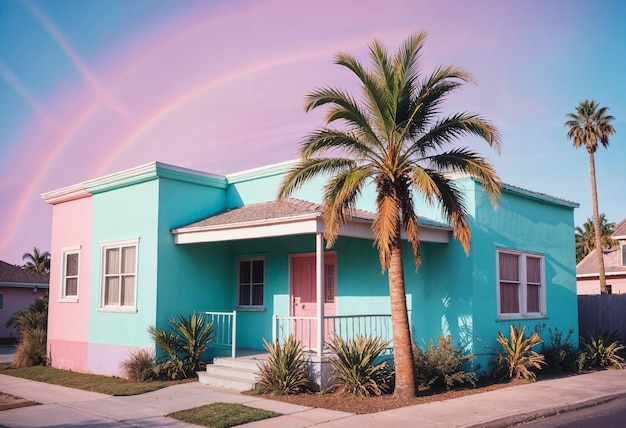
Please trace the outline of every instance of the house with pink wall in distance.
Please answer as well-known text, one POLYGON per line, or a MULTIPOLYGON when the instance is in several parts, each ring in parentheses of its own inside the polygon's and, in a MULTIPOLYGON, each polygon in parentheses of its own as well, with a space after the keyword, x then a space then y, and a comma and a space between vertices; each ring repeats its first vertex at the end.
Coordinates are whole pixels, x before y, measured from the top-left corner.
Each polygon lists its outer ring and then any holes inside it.
MULTIPOLYGON (((603 251, 603 256, 607 288, 608 294, 626 294, 626 219, 623 219, 616 227, 615 231, 612 236, 618 243, 603 251)), ((600 294, 600 287, 596 249, 594 249, 582 260, 576 265, 577 290, 577 294, 581 295, 600 294)))
POLYGON ((14 329, 5 327, 7 320, 16 312, 25 309, 34 302, 37 297, 43 296, 48 292, 49 284, 49 279, 37 273, 31 272, 5 262, 0 261, 0 338, 12 338, 16 337, 14 329))
MULTIPOLYGON (((121 364, 137 350, 157 350, 147 331, 149 326, 167 329, 169 317, 202 313, 211 319, 219 333, 207 358, 213 360, 236 357, 248 351, 263 351, 263 343, 294 334, 306 350, 310 363, 319 368, 322 381, 325 343, 335 333, 347 338, 360 334, 376 335, 384 340, 391 339, 388 279, 381 269, 371 224, 376 207, 375 188, 364 189, 357 206, 331 249, 325 247, 321 200, 323 181, 310 182, 282 204, 275 201, 278 188, 292 161, 226 175, 215 174, 154 162, 45 193, 41 197, 52 206, 51 277, 47 354, 53 367, 109 375, 122 375, 121 364)), ((456 188, 463 194, 473 232, 469 256, 452 236, 452 228, 444 222, 440 209, 419 201, 416 208, 423 265, 416 272, 409 243, 405 242, 405 277, 407 304, 413 338, 420 347, 442 334, 449 335, 464 352, 475 354, 473 370, 488 370, 499 331, 507 333, 511 324, 521 324, 532 330, 538 323, 564 331, 577 328, 574 232, 573 202, 505 184, 496 210, 485 192, 472 177, 453 177, 456 188)))

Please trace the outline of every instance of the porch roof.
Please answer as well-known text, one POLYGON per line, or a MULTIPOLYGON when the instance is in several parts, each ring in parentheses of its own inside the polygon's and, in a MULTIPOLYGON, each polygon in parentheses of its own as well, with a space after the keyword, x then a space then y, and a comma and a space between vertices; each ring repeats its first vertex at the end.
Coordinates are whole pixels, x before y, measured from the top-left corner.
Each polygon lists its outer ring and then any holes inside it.
MULTIPOLYGON (((322 216, 322 205, 297 199, 288 199, 280 203, 273 201, 246 205, 241 207, 230 209, 182 227, 171 230, 176 244, 184 244, 206 242, 213 242, 304 234, 324 233, 325 228, 322 216)), ((339 235, 373 240, 374 236, 371 226, 374 219, 374 214, 367 211, 356 209, 352 217, 340 230, 339 235)), ((449 242, 449 233, 452 229, 447 225, 430 220, 419 218, 420 240, 424 241, 445 243, 449 242)))

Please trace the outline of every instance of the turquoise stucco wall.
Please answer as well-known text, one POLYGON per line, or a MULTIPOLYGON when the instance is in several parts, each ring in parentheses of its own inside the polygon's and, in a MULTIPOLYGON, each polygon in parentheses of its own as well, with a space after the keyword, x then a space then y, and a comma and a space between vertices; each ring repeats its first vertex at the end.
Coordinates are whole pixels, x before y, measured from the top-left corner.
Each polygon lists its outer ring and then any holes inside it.
POLYGON ((157 257, 158 241, 157 215, 158 211, 158 181, 152 180, 113 191, 95 194, 93 198, 94 210, 92 252, 91 284, 94 288, 91 297, 91 313, 89 335, 89 343, 137 346, 152 346, 146 331, 146 326, 154 323, 156 315, 156 289, 157 273, 155 261, 157 257), (107 242, 139 238, 138 250, 137 285, 137 312, 111 312, 99 310, 101 274, 101 244, 107 242))

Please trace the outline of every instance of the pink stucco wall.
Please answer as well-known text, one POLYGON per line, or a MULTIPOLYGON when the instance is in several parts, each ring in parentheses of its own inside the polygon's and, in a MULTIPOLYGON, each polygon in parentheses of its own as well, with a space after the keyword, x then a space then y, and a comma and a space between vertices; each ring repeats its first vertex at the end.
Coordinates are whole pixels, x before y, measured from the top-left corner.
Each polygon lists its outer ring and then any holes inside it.
MULTIPOLYGON (((577 295, 583 295, 600 294, 600 284, 598 278, 592 278, 588 279, 584 278, 577 278, 577 295)), ((611 285, 612 290, 612 294, 626 294, 626 276, 620 277, 607 276, 606 281, 607 285, 611 285)))
POLYGON ((51 255, 53 262, 51 266, 48 338, 48 351, 52 366, 60 368, 71 368, 76 371, 88 371, 87 363, 88 359, 89 320, 91 291, 91 234, 93 218, 92 197, 87 197, 59 203, 53 206, 51 255), (77 301, 64 301, 60 300, 61 294, 62 256, 64 248, 80 246, 78 297, 77 301), (72 367, 68 367, 70 356, 72 360, 72 367))
MULTIPOLYGON (((121 364, 125 361, 130 360, 131 354, 143 348, 122 345, 106 344, 91 343, 88 345, 89 361, 88 372, 112 376, 125 377, 121 364), (112 362, 120 362, 116 364, 112 364, 112 362)), ((145 348, 152 352, 154 352, 154 349, 145 348)))
POLYGON ((7 338, 16 336, 13 328, 8 328, 4 326, 8 320, 15 312, 25 309, 35 301, 36 297, 44 296, 47 290, 39 287, 37 289, 37 293, 33 293, 33 288, 28 287, 24 288, 20 287, 4 287, 0 287, 0 292, 3 296, 3 306, 0 310, 0 338, 7 338))

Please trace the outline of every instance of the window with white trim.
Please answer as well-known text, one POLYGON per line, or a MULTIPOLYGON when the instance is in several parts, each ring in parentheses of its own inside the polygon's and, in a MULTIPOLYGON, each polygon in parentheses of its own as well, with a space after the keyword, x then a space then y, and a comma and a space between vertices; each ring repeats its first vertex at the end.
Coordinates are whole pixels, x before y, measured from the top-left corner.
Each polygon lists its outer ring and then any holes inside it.
POLYGON ((238 308, 258 309, 263 308, 264 302, 264 274, 265 266, 264 259, 260 258, 252 259, 240 259, 238 265, 238 308))
POLYGON ((497 275, 498 281, 497 296, 498 318, 525 318, 544 317, 546 313, 545 295, 546 296, 544 259, 543 255, 509 250, 497 250, 497 275))
POLYGON ((620 245, 621 253, 621 265, 622 267, 626 267, 626 244, 622 244, 620 245))
POLYGON ((62 268, 61 291, 61 300, 76 301, 78 298, 79 272, 80 254, 80 247, 73 247, 71 248, 66 248, 62 250, 62 260, 63 264, 62 268))
POLYGON ((121 310, 132 310, 136 308, 136 288, 138 239, 126 241, 102 244, 102 268, 101 291, 101 302, 100 307, 104 309, 121 310))

